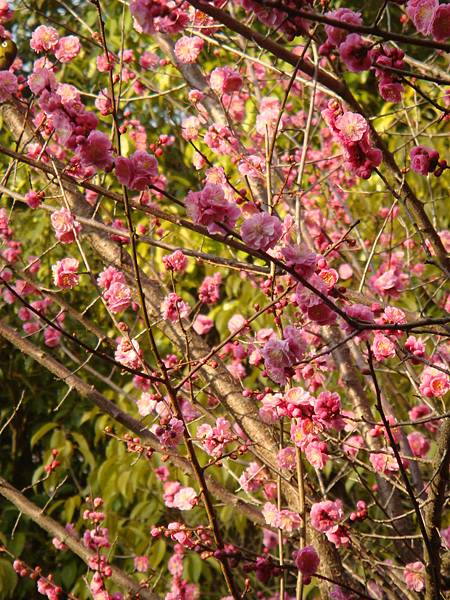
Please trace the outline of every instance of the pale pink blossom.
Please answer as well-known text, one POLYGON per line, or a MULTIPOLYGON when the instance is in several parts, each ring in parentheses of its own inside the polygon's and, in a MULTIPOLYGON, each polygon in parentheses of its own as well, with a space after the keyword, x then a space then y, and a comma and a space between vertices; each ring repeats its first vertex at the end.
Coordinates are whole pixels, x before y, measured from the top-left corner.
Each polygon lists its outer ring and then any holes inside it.
POLYGON ((68 209, 64 207, 57 211, 53 212, 51 215, 51 223, 56 235, 57 240, 64 244, 69 244, 75 241, 76 237, 81 230, 81 226, 68 209))
POLYGON ((185 254, 181 250, 177 250, 169 255, 163 256, 162 260, 164 265, 166 269, 176 272, 184 272, 187 266, 187 258, 185 254))
POLYGON ((191 64, 196 62, 202 50, 204 45, 204 40, 196 36, 188 37, 189 36, 184 36, 178 39, 174 47, 174 51, 175 55, 179 62, 186 64, 191 64))
POLYGON ((63 63, 67 63, 74 59, 79 53, 81 48, 80 42, 78 37, 72 35, 60 38, 55 50, 55 55, 56 59, 63 63))
POLYGON ((214 325, 214 321, 210 318, 205 315, 199 314, 195 319, 192 326, 195 332, 199 335, 204 335, 210 331, 214 325))
POLYGON ((136 571, 143 573, 147 572, 149 567, 149 560, 147 556, 145 555, 138 555, 140 556, 135 556, 133 560, 134 564, 134 567, 136 571))
POLYGON ((179 510, 191 510, 197 503, 197 494, 192 487, 183 487, 175 493, 173 500, 173 507, 179 510))
POLYGON ((425 567, 423 563, 419 561, 413 563, 409 563, 405 566, 404 573, 404 580, 408 589, 413 591, 420 592, 424 589, 425 585, 425 567))
POLYGON ((79 282, 78 267, 79 269, 79 261, 74 258, 68 257, 58 261, 52 266, 53 280, 55 285, 64 289, 69 289, 75 287, 79 282))
POLYGON ((254 215, 243 222, 240 232, 244 242, 253 249, 266 251, 270 248, 273 248, 279 240, 282 234, 282 223, 277 217, 272 216, 265 212, 261 212, 254 215))
POLYGON ((34 30, 31 37, 30 46, 36 53, 51 51, 55 49, 58 43, 59 39, 59 35, 56 29, 50 26, 41 25, 34 30))
POLYGON ((125 310, 130 306, 132 298, 131 291, 129 287, 123 283, 115 280, 108 288, 104 294, 104 297, 110 310, 113 314, 117 314, 125 310))
POLYGON ((121 337, 117 346, 115 353, 115 360, 121 364, 132 369, 139 369, 142 365, 142 352, 137 341, 133 339, 131 340, 125 337, 121 337))

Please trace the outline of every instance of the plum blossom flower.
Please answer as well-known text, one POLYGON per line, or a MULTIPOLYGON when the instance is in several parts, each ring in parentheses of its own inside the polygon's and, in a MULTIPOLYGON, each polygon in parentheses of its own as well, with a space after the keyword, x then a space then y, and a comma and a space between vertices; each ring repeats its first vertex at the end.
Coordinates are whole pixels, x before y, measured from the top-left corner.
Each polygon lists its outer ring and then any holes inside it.
POLYGON ((230 93, 239 91, 243 83, 243 79, 239 73, 230 67, 229 66, 215 68, 210 75, 210 86, 218 94, 230 93))
POLYGON ((58 261, 52 266, 53 280, 56 286, 65 289, 69 289, 75 287, 79 282, 79 276, 77 272, 79 267, 79 261, 74 258, 68 257, 58 261))
POLYGON ((405 566, 404 573, 404 580, 408 588, 409 589, 417 592, 421 592, 425 586, 425 567, 423 563, 419 561, 413 563, 409 563, 405 566))
POLYGON ((59 39, 59 35, 56 29, 50 26, 41 25, 34 30, 32 34, 30 42, 30 46, 34 51, 38 53, 51 51, 55 49, 58 43, 59 39))
POLYGON ((207 183, 202 191, 196 192, 190 191, 185 199, 185 203, 188 216, 196 223, 207 227, 209 233, 224 234, 224 229, 220 227, 220 223, 226 224, 228 228, 233 228, 240 214, 239 208, 225 199, 223 187, 217 184, 207 183))
POLYGON ((335 501, 325 501, 313 504, 310 513, 311 526, 318 531, 325 533, 332 528, 343 519, 344 515, 342 507, 342 503, 339 499, 335 501))
POLYGON ((432 367, 427 366, 421 373, 419 390, 426 398, 438 397, 442 397, 447 393, 450 388, 450 378, 446 373, 432 367))
POLYGON ((163 256, 162 260, 164 265, 166 269, 176 272, 184 272, 187 266, 187 258, 185 254, 180 250, 176 250, 171 255, 163 256))
POLYGON ((213 305, 218 301, 220 297, 220 293, 219 289, 222 282, 222 278, 221 274, 217 272, 213 276, 209 276, 205 277, 199 288, 199 299, 202 304, 213 305))
POLYGON ((433 15, 430 32, 434 40, 439 42, 443 42, 450 38, 450 3, 439 5, 433 15))
POLYGON ((121 184, 126 186, 131 189, 135 190, 142 191, 155 180, 158 175, 158 164, 156 158, 152 155, 142 150, 138 150, 128 158, 122 157, 118 157, 115 162, 115 170, 117 178, 121 184))
POLYGON ((55 50, 55 56, 57 60, 62 63, 67 63, 71 61, 79 54, 81 47, 80 42, 78 37, 72 35, 60 38, 55 50))
POLYGON ((177 40, 175 45, 174 50, 175 55, 180 62, 184 64, 191 64, 196 62, 202 50, 204 45, 204 41, 200 38, 196 36, 184 36, 177 40))
MULTIPOLYGON (((356 25, 362 25, 362 19, 360 13, 351 10, 347 8, 340 8, 334 11, 328 12, 327 11, 326 16, 340 21, 346 23, 356 25)), ((327 36, 327 43, 333 47, 338 47, 343 42, 349 34, 349 32, 336 26, 329 25, 325 25, 325 32, 327 36)))
POLYGON ((318 257, 315 253, 310 251, 306 246, 300 245, 288 245, 281 249, 281 254, 282 254, 288 267, 293 267, 298 274, 305 278, 309 278, 314 272, 316 268, 318 257))
POLYGON ((295 552, 292 555, 296 568, 301 572, 303 581, 306 584, 310 583, 312 576, 316 573, 320 563, 320 558, 313 546, 307 546, 295 552))
POLYGON ((81 225, 74 218, 71 211, 64 207, 57 211, 53 212, 51 215, 51 223, 56 235, 57 240, 64 244, 68 244, 74 242, 81 229, 81 225))
POLYGON ((116 282, 125 283, 125 278, 124 273, 112 266, 109 266, 102 271, 99 275, 97 279, 97 283, 102 290, 108 290, 112 283, 116 282))
POLYGON ((125 337, 121 337, 117 346, 115 353, 115 360, 121 364, 132 369, 137 369, 141 367, 142 363, 142 352, 137 341, 133 339, 130 340, 125 337))
POLYGON ((361 72, 370 68, 371 64, 371 60, 369 52, 370 47, 366 44, 361 36, 355 33, 351 33, 340 45, 339 48, 340 57, 347 67, 352 72, 361 72))
POLYGON ((395 456, 391 448, 389 448, 385 451, 370 454, 369 459, 376 473, 380 473, 389 474, 399 471, 399 466, 395 456))
POLYGON ((265 212, 261 212, 252 216, 244 221, 241 227, 241 235, 244 242, 253 249, 266 251, 270 248, 273 248, 280 238, 282 234, 283 228, 281 221, 276 217, 272 216, 265 212))
POLYGON ((417 431, 414 431, 408 434, 407 439, 413 455, 424 459, 430 448, 430 444, 426 437, 421 433, 417 431))
POLYGON ((368 131, 368 124, 365 118, 361 115, 350 111, 346 111, 336 119, 335 124, 336 128, 339 132, 343 142, 354 142, 361 141, 368 131))
POLYGON ((377 361, 382 361, 388 358, 394 357, 396 353, 395 350, 395 345, 391 339, 380 333, 376 333, 372 345, 372 349, 374 356, 377 361))
POLYGON ((266 501, 261 511, 268 525, 281 529, 287 532, 291 532, 300 527, 301 521, 300 516, 295 512, 288 510, 278 510, 276 505, 266 501))
POLYGON ((163 426, 155 424, 150 430, 158 437, 159 441, 163 446, 167 448, 171 448, 177 446, 180 442, 183 436, 184 430, 184 425, 182 421, 174 417, 172 417, 169 422, 169 423, 163 426))
POLYGON ((409 0, 406 7, 406 12, 411 19, 418 32, 424 35, 429 35, 436 10, 439 5, 439 0, 409 0))
POLYGON ((188 14, 181 8, 179 8, 176 2, 169 0, 133 0, 130 4, 130 11, 135 20, 139 31, 142 31, 147 34, 153 34, 157 32, 172 34, 178 33, 184 29, 188 23, 189 19, 188 14))
POLYGON ((423 146, 417 146, 412 148, 410 153, 411 163, 411 169, 416 172, 423 175, 427 175, 435 170, 439 160, 439 153, 433 149, 423 146))
POLYGON ((10 99, 18 90, 18 81, 16 76, 11 72, 3 69, 0 73, 0 103, 10 99))
POLYGON ((173 507, 179 510, 191 510, 197 503, 197 494, 195 490, 191 487, 183 487, 175 493, 173 500, 173 507))
POLYGON ((129 287, 123 283, 115 280, 108 288, 104 294, 104 297, 110 310, 113 314, 117 314, 125 310, 130 306, 132 298, 131 291, 129 287))
POLYGON ((88 167, 93 166, 100 170, 103 170, 107 172, 111 170, 113 166, 112 148, 110 140, 104 133, 95 130, 90 132, 86 140, 81 143, 77 148, 80 158, 82 167, 88 167))
POLYGON ((199 314, 195 319, 192 326, 195 332, 199 335, 204 335, 210 331, 214 325, 214 321, 210 318, 205 315, 199 314))
POLYGON ((149 567, 149 560, 147 556, 145 555, 138 555, 140 556, 135 556, 133 560, 134 564, 134 567, 136 571, 143 573, 147 572, 147 571, 149 567))
POLYGON ((181 318, 184 318, 188 316, 190 312, 190 308, 176 293, 172 292, 167 295, 161 304, 161 312, 164 319, 167 319, 173 322, 177 321, 181 318))

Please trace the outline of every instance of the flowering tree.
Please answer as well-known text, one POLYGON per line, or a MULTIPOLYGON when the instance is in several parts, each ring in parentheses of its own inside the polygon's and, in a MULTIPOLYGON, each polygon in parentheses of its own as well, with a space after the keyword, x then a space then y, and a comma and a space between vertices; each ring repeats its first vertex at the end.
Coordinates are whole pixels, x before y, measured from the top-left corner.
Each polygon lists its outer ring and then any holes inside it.
POLYGON ((450 4, 433 0, 380 0, 371 3, 307 0, 170 0, 9 2, 0 0, 0 78, 1 144, 0 273, 2 402, 0 409, 0 598, 189 599, 448 599, 450 528, 445 514, 450 456, 450 422, 445 400, 450 387, 448 175, 450 4))

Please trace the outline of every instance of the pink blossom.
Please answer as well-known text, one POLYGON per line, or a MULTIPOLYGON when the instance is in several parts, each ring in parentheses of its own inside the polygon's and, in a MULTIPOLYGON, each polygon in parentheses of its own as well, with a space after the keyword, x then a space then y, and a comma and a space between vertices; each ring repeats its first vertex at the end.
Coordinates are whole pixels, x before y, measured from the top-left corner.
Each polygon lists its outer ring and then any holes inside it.
POLYGON ((315 419, 319 420, 324 426, 326 428, 332 427, 339 431, 343 429, 345 424, 342 418, 341 412, 341 404, 339 394, 332 392, 325 391, 320 393, 314 406, 315 419))
POLYGON ((327 452, 327 446, 326 442, 318 440, 313 440, 306 444, 304 448, 305 455, 308 461, 315 469, 322 470, 328 462, 329 458, 327 452))
POLYGON ((169 0, 132 0, 130 3, 130 10, 140 30, 148 34, 153 34, 157 32, 172 34, 178 33, 184 29, 188 23, 189 19, 187 13, 174 2, 169 0))
POLYGON ((235 436, 232 431, 230 422, 226 419, 220 416, 216 421, 215 427, 213 427, 207 423, 203 423, 197 430, 197 438, 201 441, 203 449, 211 456, 218 457, 223 454, 225 446, 235 438, 235 436))
POLYGON ((437 397, 439 398, 444 396, 450 388, 450 377, 445 373, 432 367, 427 366, 421 373, 419 391, 427 398, 437 397))
POLYGON ((51 223, 56 235, 57 240, 64 244, 68 244, 74 242, 81 229, 81 225, 74 218, 71 212, 67 208, 63 207, 58 211, 53 212, 51 215, 51 223))
POLYGON ((188 216, 196 223, 207 227, 209 233, 214 234, 220 234, 224 233, 223 228, 218 224, 223 223, 228 227, 233 228, 240 214, 239 208, 235 205, 225 200, 223 187, 217 184, 207 183, 201 191, 195 192, 190 191, 185 199, 185 203, 188 216))
POLYGON ((138 150, 128 158, 122 157, 118 157, 115 162, 115 169, 117 178, 121 184, 126 186, 131 189, 141 191, 145 190, 147 186, 151 185, 158 175, 158 164, 156 158, 152 155, 142 150, 138 150))
POLYGON ((282 223, 277 217, 272 216, 265 212, 261 212, 254 215, 243 222, 240 230, 243 241, 253 249, 266 251, 270 248, 273 248, 280 238, 282 234, 282 223))
POLYGON ((199 314, 195 319, 192 326, 195 332, 199 335, 204 335, 210 331, 214 325, 214 321, 210 318, 205 315, 199 314))
POLYGON ((201 126, 201 122, 199 118, 195 116, 191 116, 182 120, 181 124, 182 134, 183 138, 188 141, 194 141, 198 139, 199 135, 199 130, 201 126))
POLYGON ((298 245, 288 245, 281 249, 281 252, 288 267, 293 267, 298 274, 307 279, 313 274, 316 268, 318 257, 315 253, 310 251, 306 246, 298 245))
POLYGON ((277 463, 279 467, 285 469, 294 470, 296 466, 296 453, 293 447, 289 446, 280 450, 277 455, 277 463))
MULTIPOLYGON (((336 10, 326 13, 327 16, 342 22, 355 25, 362 25, 362 19, 360 13, 351 10, 347 8, 340 8, 336 10)), ((325 25, 325 30, 327 37, 327 41, 330 46, 339 46, 349 34, 349 32, 336 26, 329 25, 325 25)))
POLYGON ((210 76, 210 86, 216 93, 220 94, 236 92, 241 89, 243 82, 241 75, 230 67, 227 66, 223 67, 219 67, 213 70, 210 76))
POLYGON ((439 153, 433 149, 423 146, 417 146, 412 148, 410 153, 411 163, 411 169, 416 172, 423 175, 427 175, 435 170, 439 160, 439 153))
POLYGON ((77 147, 82 167, 88 167, 93 166, 100 170, 109 171, 112 169, 114 163, 112 155, 112 147, 109 138, 102 132, 95 130, 90 132, 86 140, 85 140, 77 147))
POLYGON ((196 62, 202 50, 204 45, 204 41, 200 38, 196 36, 189 37, 184 36, 178 39, 174 47, 174 53, 180 63, 187 64, 191 64, 196 62))
POLYGON ((29 190, 25 195, 26 202, 29 207, 33 209, 34 209, 38 208, 41 204, 44 196, 43 192, 37 192, 33 190, 29 190))
POLYGON ((132 297, 130 288, 123 283, 118 281, 116 281, 110 284, 110 285, 104 294, 104 297, 110 310, 113 314, 117 314, 127 309, 131 303, 132 297))
POLYGON ((370 454, 369 459, 376 473, 381 473, 388 474, 396 472, 399 470, 399 466, 395 456, 391 448, 389 448, 385 451, 370 454))
POLYGON ((450 3, 439 5, 433 15, 430 32, 433 39, 439 42, 445 42, 450 36, 450 3))
POLYGON ((217 271, 213 276, 209 276, 205 277, 199 288, 199 301, 203 304, 211 305, 216 304, 220 297, 220 285, 222 281, 221 275, 217 271))
POLYGON ((291 532, 300 527, 301 521, 300 516, 295 512, 288 510, 278 510, 275 504, 268 502, 263 505, 262 513, 267 524, 287 532, 291 532))
POLYGON ((124 274, 113 266, 109 266, 102 271, 99 275, 97 279, 97 283, 102 290, 108 290, 111 284, 115 282, 125 283, 125 278, 124 274))
POLYGON ((143 392, 140 397, 136 402, 138 408, 139 414, 143 417, 150 415, 155 409, 157 404, 157 401, 154 396, 149 393, 143 392))
POLYGON ((134 564, 134 567, 136 571, 143 573, 147 572, 149 567, 149 560, 147 556, 145 555, 141 555, 139 556, 135 556, 133 560, 134 564))
POLYGON ((382 361, 388 358, 394 357, 396 353, 395 348, 395 344, 391 340, 391 339, 380 333, 376 333, 372 345, 372 349, 374 356, 377 361, 382 361))
POLYGON ((342 60, 350 72, 361 72, 370 68, 371 64, 371 59, 369 53, 370 48, 359 34, 352 33, 339 45, 339 53, 342 60))
POLYGON ((425 585, 425 567, 423 563, 419 561, 413 563, 409 563, 405 566, 404 573, 404 580, 406 584, 408 589, 418 592, 420 592, 424 589, 425 585))
POLYGON ((59 40, 59 36, 57 30, 50 26, 41 25, 34 30, 31 37, 30 46, 34 51, 38 53, 51 51, 55 49, 57 45, 59 40))
POLYGON ((184 430, 184 425, 182 421, 174 417, 173 416, 165 426, 155 424, 150 430, 157 436, 160 443, 167 448, 172 448, 178 445, 182 441, 184 430))
POLYGON ((197 494, 192 487, 183 487, 174 495, 173 502, 173 507, 179 510, 191 510, 197 503, 197 494))
POLYGON ((176 250, 171 255, 163 256, 162 260, 164 265, 166 269, 176 272, 184 272, 187 266, 187 258, 184 253, 180 250, 176 250))
POLYGON ((422 433, 415 431, 408 434, 407 439, 413 455, 424 459, 430 448, 430 444, 426 437, 422 433))
POLYGON ((59 345, 60 341, 62 335, 60 331, 53 327, 49 326, 44 329, 44 341, 45 345, 51 348, 57 347, 59 345))
POLYGON ((52 266, 53 280, 55 285, 64 289, 74 288, 79 282, 79 276, 77 272, 79 267, 79 260, 69 257, 58 261, 52 266))
POLYGON ((56 59, 63 63, 67 63, 71 61, 79 54, 81 47, 80 42, 78 37, 72 35, 60 38, 55 51, 55 55, 56 59))
POLYGON ((311 526, 316 530, 324 533, 331 529, 343 519, 344 515, 342 508, 342 503, 339 499, 335 501, 325 501, 313 504, 310 513, 311 526))
POLYGON ((11 72, 3 69, 0 73, 0 103, 4 102, 9 99, 17 92, 18 86, 18 81, 16 76, 11 72))
POLYGON ((303 582, 307 584, 311 581, 311 577, 316 573, 320 563, 320 558, 313 546, 307 546, 295 552, 294 552, 292 556, 295 565, 302 575, 303 582))
POLYGON ((173 322, 177 321, 181 318, 184 318, 188 316, 191 310, 188 304, 185 303, 176 293, 172 292, 167 295, 163 301, 161 305, 161 312, 164 319, 167 319, 173 322))
POLYGON ((361 141, 368 131, 368 124, 365 118, 360 114, 347 111, 338 117, 335 122, 336 129, 338 130, 343 142, 354 142, 361 141))
POLYGON ((142 365, 142 352, 137 341, 133 339, 131 340, 125 337, 121 337, 117 346, 114 357, 116 361, 123 365, 132 369, 139 369, 142 365))
POLYGON ((411 19, 417 31, 425 35, 429 35, 436 10, 439 4, 439 0, 409 0, 406 7, 406 12, 411 19))

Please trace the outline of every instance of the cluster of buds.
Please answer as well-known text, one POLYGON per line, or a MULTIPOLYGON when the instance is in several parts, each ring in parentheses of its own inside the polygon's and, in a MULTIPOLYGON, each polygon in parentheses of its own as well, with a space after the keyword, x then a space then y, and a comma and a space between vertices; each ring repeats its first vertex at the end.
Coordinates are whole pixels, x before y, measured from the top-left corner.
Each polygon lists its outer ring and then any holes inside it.
POLYGON ((51 454, 53 458, 48 464, 44 466, 44 471, 49 475, 53 472, 61 465, 61 461, 57 460, 56 459, 59 453, 59 449, 52 449, 51 454))
POLYGON ((20 560, 16 559, 13 563, 13 569, 20 577, 24 577, 28 576, 31 580, 37 581, 37 590, 39 594, 47 596, 48 600, 59 600, 63 590, 61 587, 54 584, 53 575, 43 576, 41 567, 37 566, 33 569, 20 560))

